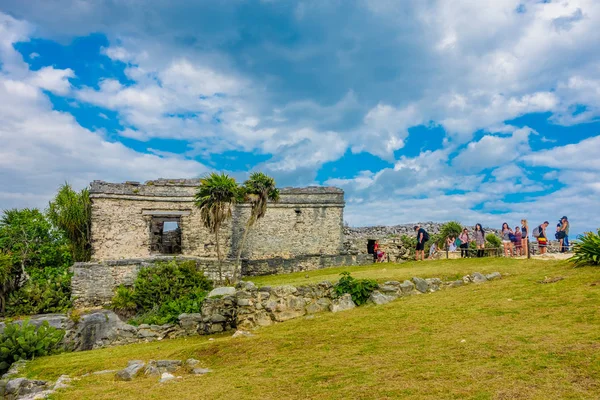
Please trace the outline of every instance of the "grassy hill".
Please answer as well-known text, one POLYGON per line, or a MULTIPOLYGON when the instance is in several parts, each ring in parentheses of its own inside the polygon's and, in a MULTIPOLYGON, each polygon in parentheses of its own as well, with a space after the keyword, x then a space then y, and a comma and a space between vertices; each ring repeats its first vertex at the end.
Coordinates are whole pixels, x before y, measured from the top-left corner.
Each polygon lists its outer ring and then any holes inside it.
POLYGON ((397 398, 420 399, 591 399, 600 398, 600 268, 573 269, 567 262, 492 259, 484 260, 470 259, 331 269, 306 273, 258 278, 254 281, 259 285, 299 284, 337 278, 341 270, 350 270, 355 277, 371 277, 379 281, 409 279, 413 276, 452 278, 476 271, 486 273, 497 271, 507 275, 501 280, 400 299, 382 306, 366 306, 340 313, 322 313, 310 318, 302 318, 255 331, 256 337, 232 339, 230 334, 173 340, 40 358, 29 364, 28 377, 55 378, 64 373, 79 378, 72 388, 55 395, 56 399, 288 399, 388 399, 397 398), (141 377, 129 382, 114 381, 113 374, 80 377, 88 372, 124 368, 130 359, 183 359, 194 357, 213 372, 203 376, 183 375, 175 382, 159 385, 156 378, 141 377), (565 278, 555 283, 537 283, 549 276, 565 278))

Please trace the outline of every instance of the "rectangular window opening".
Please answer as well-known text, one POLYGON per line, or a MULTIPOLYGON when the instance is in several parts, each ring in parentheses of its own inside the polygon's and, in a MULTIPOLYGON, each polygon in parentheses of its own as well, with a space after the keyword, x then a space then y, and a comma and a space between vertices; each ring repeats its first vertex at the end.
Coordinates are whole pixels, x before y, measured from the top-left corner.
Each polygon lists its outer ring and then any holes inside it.
POLYGON ((159 217, 152 217, 151 222, 151 252, 155 254, 181 254, 181 223, 179 215, 171 217, 167 216, 161 216, 159 217))

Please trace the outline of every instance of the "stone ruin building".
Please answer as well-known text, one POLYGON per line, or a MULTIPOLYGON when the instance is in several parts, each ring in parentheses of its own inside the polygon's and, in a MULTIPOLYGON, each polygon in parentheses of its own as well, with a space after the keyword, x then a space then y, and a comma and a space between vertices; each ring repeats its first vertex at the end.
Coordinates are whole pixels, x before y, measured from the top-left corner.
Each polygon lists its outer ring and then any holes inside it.
MULTIPOLYGON (((194 195, 199 184, 199 179, 181 179, 171 180, 159 179, 141 184, 136 182, 114 183, 95 181, 90 184, 90 195, 92 206, 91 228, 92 262, 76 263, 73 268, 72 290, 75 303, 82 305, 105 305, 113 296, 115 288, 121 284, 132 285, 139 270, 156 262, 174 259, 193 260, 211 278, 216 279, 218 272, 215 237, 203 226, 198 208, 194 204, 194 195)), ((343 250, 343 212, 345 203, 343 190, 331 187, 308 187, 304 188, 285 188, 281 190, 280 202, 269 204, 265 217, 255 223, 242 250, 241 277, 309 270, 332 266, 362 264, 372 261, 372 256, 365 254, 349 254, 343 250)), ((233 211, 233 218, 224 224, 220 232, 220 244, 225 260, 222 264, 223 275, 231 278, 235 265, 235 259, 250 209, 249 204, 236 204, 233 211)))

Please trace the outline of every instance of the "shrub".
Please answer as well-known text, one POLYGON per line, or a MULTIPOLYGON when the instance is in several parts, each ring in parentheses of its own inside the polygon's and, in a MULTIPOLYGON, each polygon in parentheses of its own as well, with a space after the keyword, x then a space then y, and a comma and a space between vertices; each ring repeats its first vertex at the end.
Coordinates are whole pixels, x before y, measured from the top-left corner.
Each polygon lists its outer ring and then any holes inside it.
POLYGON ((399 238, 402 244, 402 246, 410 251, 410 257, 414 257, 416 250, 416 246, 417 242, 416 235, 414 236, 403 235, 399 238))
POLYGON ((48 276, 40 275, 33 275, 29 281, 21 288, 18 291, 12 292, 7 301, 6 310, 6 315, 12 316, 21 315, 28 315, 48 313, 57 313, 64 312, 72 307, 71 294, 71 274, 64 270, 62 273, 53 276, 50 272, 48 276))
POLYGON ((486 243, 489 247, 498 248, 502 246, 502 243, 500 238, 494 234, 491 233, 486 235, 486 243))
POLYGON ((451 221, 442 225, 439 233, 440 237, 440 241, 445 245, 446 241, 448 237, 458 237, 462 233, 463 227, 459 222, 455 221, 451 221))
POLYGON ((576 266, 595 265, 595 266, 600 265, 600 229, 596 232, 598 233, 588 232, 578 238, 578 241, 574 244, 573 249, 574 254, 570 259, 576 266))
POLYGON ((335 286, 335 291, 338 296, 345 294, 350 294, 355 304, 360 305, 364 304, 369 298, 371 294, 378 286, 377 282, 375 280, 365 279, 356 279, 351 276, 349 272, 342 272, 340 275, 342 276, 335 286))
POLYGON ((143 269, 139 274, 132 288, 127 288, 123 286, 118 287, 112 300, 111 308, 121 315, 127 317, 138 315, 130 322, 135 323, 143 323, 162 324, 176 322, 178 316, 182 313, 199 312, 203 301, 208 291, 212 290, 212 284, 196 266, 194 261, 180 262, 172 261, 167 263, 161 263, 152 268, 143 269))
POLYGON ((22 325, 16 324, 8 324, 0 337, 0 372, 3 373, 9 369, 11 364, 16 361, 29 359, 54 353, 58 351, 65 332, 62 330, 51 327, 46 320, 39 328, 32 325, 27 321, 24 321, 22 325))

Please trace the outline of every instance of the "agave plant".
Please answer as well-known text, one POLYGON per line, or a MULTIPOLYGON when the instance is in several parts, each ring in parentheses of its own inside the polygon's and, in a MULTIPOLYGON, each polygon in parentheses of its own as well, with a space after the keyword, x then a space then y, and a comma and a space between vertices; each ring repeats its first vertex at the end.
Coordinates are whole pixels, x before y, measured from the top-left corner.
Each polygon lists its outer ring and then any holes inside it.
POLYGON ((574 244, 573 249, 574 254, 569 260, 574 263, 576 267, 588 265, 600 265, 600 229, 596 232, 598 233, 588 232, 578 238, 578 241, 574 244))

